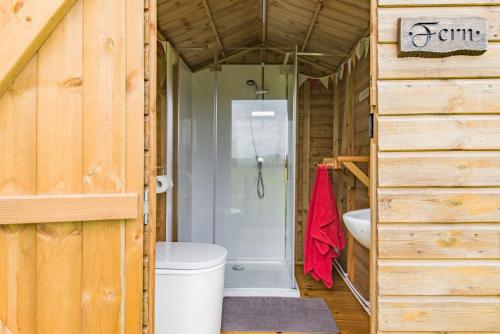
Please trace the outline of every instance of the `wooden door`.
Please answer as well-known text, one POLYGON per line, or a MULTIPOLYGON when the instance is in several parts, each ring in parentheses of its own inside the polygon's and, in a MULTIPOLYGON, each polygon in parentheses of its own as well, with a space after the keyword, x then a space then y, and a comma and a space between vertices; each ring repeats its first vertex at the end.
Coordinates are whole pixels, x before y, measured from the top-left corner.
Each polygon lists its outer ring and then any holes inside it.
POLYGON ((57 333, 142 333, 143 277, 143 238, 144 136, 144 0, 44 0, 17 1, 0 0, 0 134, 0 333, 26 334, 57 333))

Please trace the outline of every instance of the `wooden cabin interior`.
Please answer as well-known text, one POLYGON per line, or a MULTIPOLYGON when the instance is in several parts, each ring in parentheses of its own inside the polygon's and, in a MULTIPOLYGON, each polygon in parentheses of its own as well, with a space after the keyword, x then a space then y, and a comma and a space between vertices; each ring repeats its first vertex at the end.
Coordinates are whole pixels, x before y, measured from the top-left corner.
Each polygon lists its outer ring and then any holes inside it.
MULTIPOLYGON (((0 0, 0 334, 41 334, 180 333, 155 327, 156 321, 170 317, 166 324, 207 327, 200 319, 209 313, 214 334, 220 332, 224 296, 278 296, 305 304, 317 297, 324 301, 322 312, 344 333, 500 333, 500 0, 0 0), (346 244, 334 263, 331 289, 304 274, 306 230, 316 175, 326 176, 333 186, 346 244), (401 44, 419 36, 401 22, 417 22, 422 30, 430 16, 441 29, 425 35, 431 43, 401 52, 401 44), (163 241, 188 241, 186 248, 199 246, 195 258, 179 262, 163 241), (445 39, 447 31, 463 32, 460 42, 445 39), (177 298, 154 298, 167 290, 177 298), (170 309, 156 312, 161 303, 170 309), (196 286, 196 276, 207 280, 196 286)), ((254 311, 274 320, 276 312, 254 311)), ((299 311, 286 319, 302 319, 299 311)), ((200 334, 201 330, 186 330, 181 333, 200 334)))
MULTIPOLYGON (((193 213, 197 205, 192 193, 197 191, 195 181, 187 181, 186 173, 196 181, 196 164, 205 164, 209 170, 214 160, 198 158, 193 149, 195 139, 203 130, 195 116, 196 97, 193 90, 201 76, 213 76, 217 71, 219 87, 218 98, 229 90, 223 88, 226 72, 239 71, 231 85, 240 85, 246 81, 245 73, 256 72, 258 85, 274 87, 270 78, 273 74, 265 69, 289 67, 289 77, 293 72, 295 49, 297 47, 296 87, 295 174, 293 254, 296 280, 302 297, 320 297, 326 300, 343 333, 368 333, 370 308, 370 251, 354 238, 342 222, 342 229, 348 242, 336 261, 335 283, 331 290, 303 275, 304 240, 311 193, 316 175, 317 165, 327 163, 340 217, 347 212, 370 207, 369 193, 370 119, 370 61, 369 50, 370 0, 303 0, 299 1, 279 0, 219 0, 165 1, 159 0, 158 4, 157 85, 157 174, 170 176, 173 188, 157 195, 156 241, 198 241, 222 243, 225 247, 223 238, 204 237, 195 231, 197 224, 193 222, 186 233, 184 224, 202 216, 193 213)), ((205 85, 204 89, 211 93, 215 85, 205 85)), ((203 214, 210 217, 211 213, 208 208, 203 214)), ((213 113, 213 109, 206 109, 206 113, 213 113)), ((207 179, 204 186, 211 187, 207 179)), ((219 134, 219 141, 226 140, 219 134)), ((211 114, 205 121, 211 122, 211 114)), ((205 102, 213 104, 213 99, 205 102)))

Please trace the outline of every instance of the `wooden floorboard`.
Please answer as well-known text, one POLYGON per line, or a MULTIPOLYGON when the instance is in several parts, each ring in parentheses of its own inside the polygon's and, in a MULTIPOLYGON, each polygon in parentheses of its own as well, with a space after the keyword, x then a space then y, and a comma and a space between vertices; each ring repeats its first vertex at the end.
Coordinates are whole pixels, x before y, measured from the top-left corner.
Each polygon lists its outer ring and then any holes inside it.
MULTIPOLYGON (((308 276, 304 276, 302 266, 296 266, 296 279, 300 288, 302 297, 305 298, 321 298, 325 300, 338 325, 341 334, 369 334, 369 317, 358 302, 338 273, 334 270, 334 287, 331 289, 326 288, 320 283, 315 281, 308 276)), ((300 334, 298 333, 270 332, 244 332, 248 334, 300 334)), ((222 334, 237 334, 242 332, 222 332, 222 334)))

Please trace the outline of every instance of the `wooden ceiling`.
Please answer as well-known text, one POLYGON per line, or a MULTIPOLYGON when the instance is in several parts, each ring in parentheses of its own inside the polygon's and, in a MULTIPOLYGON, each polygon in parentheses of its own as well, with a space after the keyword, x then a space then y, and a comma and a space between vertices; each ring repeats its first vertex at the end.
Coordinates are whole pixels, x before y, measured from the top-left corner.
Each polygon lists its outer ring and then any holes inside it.
POLYGON ((326 73, 332 72, 347 58, 348 54, 360 38, 369 32, 370 0, 158 0, 158 24, 161 34, 178 49, 186 63, 194 70, 204 67, 214 62, 214 56, 218 47, 223 49, 218 54, 219 61, 224 58, 226 63, 279 63, 284 61, 283 51, 276 48, 294 48, 296 44, 300 51, 323 53, 329 55, 320 57, 305 56, 301 57, 302 61, 318 71, 326 73), (253 50, 240 50, 253 46, 253 50))

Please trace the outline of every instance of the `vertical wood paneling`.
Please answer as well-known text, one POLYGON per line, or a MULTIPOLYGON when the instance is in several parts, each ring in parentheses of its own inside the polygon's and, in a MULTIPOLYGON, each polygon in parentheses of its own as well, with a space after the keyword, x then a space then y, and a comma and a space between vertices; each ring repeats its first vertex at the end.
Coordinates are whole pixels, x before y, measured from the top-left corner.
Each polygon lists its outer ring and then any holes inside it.
POLYGON ((311 132, 311 89, 309 80, 303 84, 303 124, 302 129, 303 133, 302 140, 302 187, 302 220, 303 224, 302 233, 302 239, 305 247, 306 235, 306 226, 308 217, 310 193, 311 189, 310 182, 310 150, 311 146, 310 142, 311 132))
MULTIPOLYGON (((157 202, 155 199, 156 191, 156 174, 157 158, 155 153, 158 149, 156 143, 156 131, 150 131, 146 138, 150 143, 149 148, 150 152, 144 151, 145 176, 144 180, 149 196, 149 206, 147 209, 149 213, 149 221, 145 230, 144 244, 145 280, 146 290, 144 294, 144 323, 148 325, 143 328, 143 333, 154 333, 155 312, 155 254, 156 242, 157 202)), ((145 80, 144 113, 148 115, 147 122, 150 130, 156 129, 157 120, 156 113, 157 115, 156 103, 158 92, 155 84, 157 81, 157 65, 156 61, 157 51, 157 11, 156 0, 148 0, 144 2, 147 9, 144 13, 144 30, 147 34, 148 38, 145 42, 145 61, 149 65, 145 67, 144 77, 148 79, 145 80)))
MULTIPOLYGON (((84 25, 84 127, 83 137, 84 157, 84 193, 123 192, 125 179, 126 119, 125 107, 126 89, 125 15, 126 11, 125 1, 111 1, 85 0, 83 21, 84 25)), ((124 333, 124 265, 125 227, 124 222, 84 222, 83 233, 83 312, 82 332, 86 334, 107 333, 124 333)))
MULTIPOLYGON (((37 143, 37 194, 63 194, 82 193, 82 110, 83 106, 82 91, 82 26, 83 2, 79 1, 70 11, 40 50, 38 58, 37 143)), ((37 278, 36 295, 37 323, 36 334, 71 333, 77 334, 81 331, 82 223, 77 223, 37 224, 37 278)))
MULTIPOLYGON (((137 211, 142 213, 142 196, 144 184, 144 130, 142 126, 144 113, 144 0, 103 1, 97 0, 80 0, 74 5, 37 52, 37 54, 0 99, 0 195, 66 194, 71 195, 103 193, 137 193, 137 211)), ((127 221, 66 222, 58 220, 43 219, 44 224, 0 225, 0 332, 19 334, 64 333, 142 333, 143 298, 143 227, 141 214, 138 219, 127 221)), ((26 4, 21 1, 0 0, 0 28, 9 20, 24 19, 20 10, 26 4)))
MULTIPOLYGON (((127 22, 126 31, 126 109, 127 113, 126 126, 127 131, 126 138, 127 147, 126 174, 126 192, 135 192, 139 194, 138 212, 143 213, 143 181, 144 160, 139 158, 143 155, 144 145, 144 133, 142 125, 144 121, 144 52, 140 46, 144 45, 144 1, 134 0, 126 0, 126 18, 127 22)), ((138 219, 126 221, 126 237, 125 242, 126 248, 125 259, 125 333, 135 334, 142 332, 142 306, 143 274, 143 225, 142 214, 138 219)))
POLYGON ((340 87, 336 86, 333 89, 333 129, 332 136, 333 134, 333 155, 334 157, 339 155, 339 138, 340 126, 339 122, 340 118, 339 112, 340 113, 339 105, 340 103, 339 98, 340 100, 340 87))
MULTIPOLYGON (((167 126, 167 98, 169 95, 167 89, 167 54, 164 42, 158 41, 156 45, 157 55, 156 62, 152 60, 151 64, 156 64, 157 77, 156 86, 157 94, 155 108, 156 106, 156 160, 157 172, 161 175, 166 174, 167 168, 167 150, 166 146, 167 126)), ((157 210, 156 208, 157 222, 157 241, 166 241, 167 233, 166 227, 167 217, 167 192, 156 194, 157 210)), ((151 88, 154 87, 153 82, 151 82, 151 88)), ((148 147, 149 151, 152 149, 148 147)))
MULTIPOLYGON (((302 259, 303 244, 302 235, 306 228, 310 189, 309 185, 314 182, 316 165, 325 158, 341 155, 369 155, 368 119, 370 110, 369 99, 359 100, 359 94, 369 87, 369 58, 362 58, 357 63, 350 74, 345 73, 344 79, 336 83, 330 82, 330 86, 327 90, 320 84, 313 81, 304 83, 299 94, 298 151, 298 161, 303 162, 298 165, 297 202, 302 204, 297 208, 296 243, 297 262, 302 259)), ((340 216, 348 210, 365 208, 369 206, 368 192, 366 187, 344 171, 330 171, 338 208, 340 216)), ((349 278, 367 300, 369 296, 369 251, 349 236, 348 247, 341 254, 339 261, 344 269, 349 272, 349 278)), ((368 172, 367 164, 359 165, 364 171, 368 172)), ((349 233, 343 224, 344 233, 349 233)))
MULTIPOLYGON (((37 57, 35 56, 6 92, 0 99, 0 195, 15 195, 34 194, 36 190, 36 85, 37 57)), ((14 334, 30 334, 35 333, 36 319, 35 291, 36 281, 36 227, 32 225, 5 225, 0 227, 0 320, 14 334)), ((5 6, 6 2, 1 2, 0 13, 8 13, 12 8, 5 6)), ((7 17, 0 15, 0 23, 7 17)))

